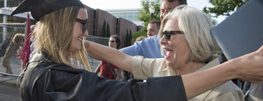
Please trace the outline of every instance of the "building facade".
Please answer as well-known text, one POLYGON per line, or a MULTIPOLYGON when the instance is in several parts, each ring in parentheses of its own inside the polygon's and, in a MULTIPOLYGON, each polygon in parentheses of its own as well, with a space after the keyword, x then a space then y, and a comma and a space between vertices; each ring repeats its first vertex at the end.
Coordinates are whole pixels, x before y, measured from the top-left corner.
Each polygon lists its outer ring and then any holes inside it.
MULTIPOLYGON (((142 29, 142 24, 137 23, 139 22, 136 16, 138 15, 138 11, 134 10, 136 9, 130 10, 126 10, 128 12, 124 13, 119 13, 122 11, 122 12, 125 10, 114 11, 113 10, 109 11, 97 9, 94 9, 87 6, 87 9, 89 22, 87 27, 89 35, 97 36, 101 36, 102 34, 102 28, 104 21, 108 23, 110 31, 110 35, 116 35, 120 36, 122 42, 125 42, 126 32, 126 30, 131 30, 132 34, 133 33, 142 29), (120 15, 122 16, 117 16, 120 15)), ((25 23, 26 19, 27 13, 23 13, 14 15, 15 16, 10 16, 11 12, 24 0, 0 0, 0 18, 4 19, 0 22, 0 23, 4 24, 9 23, 25 23)), ((5 27, 7 26, 3 26, 1 32, 0 30, 1 38, 1 42, 3 41, 3 37, 6 32, 8 32, 5 27)), ((31 22, 31 24, 35 24, 37 22, 31 17, 33 16, 30 16, 31 22)), ((122 44, 122 47, 124 47, 124 44, 122 44)), ((103 42, 106 43, 108 42, 103 42)))
POLYGON ((120 17, 125 19, 131 21, 137 25, 141 26, 139 25, 143 26, 143 22, 139 20, 138 21, 137 15, 138 17, 139 13, 138 9, 114 9, 110 10, 104 10, 106 11, 114 16, 118 18, 120 17))

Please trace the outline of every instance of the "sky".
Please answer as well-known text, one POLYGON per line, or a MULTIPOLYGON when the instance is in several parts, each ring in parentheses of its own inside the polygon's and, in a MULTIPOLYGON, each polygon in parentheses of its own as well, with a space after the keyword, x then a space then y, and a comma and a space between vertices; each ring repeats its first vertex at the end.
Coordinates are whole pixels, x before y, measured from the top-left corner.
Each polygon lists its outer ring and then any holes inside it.
MULTIPOLYGON (((115 9, 138 9, 142 8, 141 1, 142 0, 81 0, 83 3, 90 7, 94 9, 100 9, 104 10, 115 9)), ((209 3, 209 0, 187 0, 188 5, 199 9, 201 10, 205 7, 213 7, 213 5, 209 3)), ((225 19, 227 17, 223 16, 219 16, 218 18, 213 18, 219 23, 225 19)))

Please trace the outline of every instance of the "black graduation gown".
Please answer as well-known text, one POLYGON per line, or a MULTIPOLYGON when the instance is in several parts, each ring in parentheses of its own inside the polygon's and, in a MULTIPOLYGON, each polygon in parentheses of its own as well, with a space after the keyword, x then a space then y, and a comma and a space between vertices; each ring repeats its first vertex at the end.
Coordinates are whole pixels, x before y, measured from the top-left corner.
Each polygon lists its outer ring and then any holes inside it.
POLYGON ((41 53, 34 56, 29 63, 20 87, 21 99, 24 101, 187 101, 184 88, 182 81, 181 76, 160 77, 150 78, 147 79, 147 82, 139 82, 134 79, 127 83, 100 77, 98 77, 95 73, 89 72, 85 70, 79 69, 75 69, 71 67, 64 64, 58 64, 53 61, 48 56, 41 53), (49 62, 45 61, 46 58, 49 62))

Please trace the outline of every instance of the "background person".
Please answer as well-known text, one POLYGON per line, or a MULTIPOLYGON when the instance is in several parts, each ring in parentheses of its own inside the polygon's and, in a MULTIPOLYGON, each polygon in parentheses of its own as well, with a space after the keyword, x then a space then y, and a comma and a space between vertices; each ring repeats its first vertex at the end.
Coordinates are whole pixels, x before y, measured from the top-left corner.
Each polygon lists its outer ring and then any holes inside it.
MULTIPOLYGON (((122 70, 111 64, 106 61, 101 61, 97 68, 96 68, 95 72, 96 74, 100 73, 100 77, 103 77, 114 80, 120 80, 121 76, 122 70)), ((120 36, 115 35, 111 35, 108 43, 109 47, 117 49, 119 49, 121 45, 121 41, 119 37, 120 36)))
POLYGON ((158 34, 160 27, 161 23, 162 22, 156 20, 149 22, 149 23, 147 27, 147 37, 154 36, 154 35, 158 35, 158 34))
POLYGON ((24 42, 25 35, 23 34, 17 33, 19 34, 15 34, 15 35, 12 40, 12 41, 9 45, 4 56, 3 55, 1 63, 4 68, 6 68, 6 72, 5 73, 13 74, 12 69, 10 63, 10 61, 14 54, 16 54, 20 46, 23 46, 24 42))
POLYGON ((0 57, 3 57, 5 55, 6 49, 7 49, 9 45, 12 40, 8 34, 7 32, 5 35, 5 40, 0 46, 0 57))

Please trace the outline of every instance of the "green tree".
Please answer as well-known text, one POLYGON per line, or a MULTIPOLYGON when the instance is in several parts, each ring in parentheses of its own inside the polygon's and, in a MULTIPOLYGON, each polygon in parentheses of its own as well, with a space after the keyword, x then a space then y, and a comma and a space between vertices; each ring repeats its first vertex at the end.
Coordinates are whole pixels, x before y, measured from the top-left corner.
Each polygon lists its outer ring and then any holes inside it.
POLYGON ((128 43, 130 43, 129 40, 130 42, 130 37, 128 32, 128 28, 126 31, 125 44, 126 47, 131 45, 128 43))
MULTIPOLYGON (((132 38, 136 39, 137 37, 142 36, 146 36, 147 38, 147 32, 146 28, 143 28, 142 30, 135 32, 132 34, 132 38)), ((137 40, 133 40, 131 42, 133 43, 137 40)))
POLYGON ((107 36, 106 33, 107 35, 106 30, 107 30, 106 27, 106 21, 104 20, 102 28, 102 37, 107 37, 107 36))
POLYGON ((249 0, 209 0, 209 2, 213 5, 215 6, 213 7, 204 7, 203 10, 204 12, 209 13, 214 13, 216 18, 217 17, 220 15, 226 16, 230 16, 230 12, 237 10, 239 8, 249 0))
MULTIPOLYGON (((153 18, 152 20, 160 20, 160 0, 151 1, 147 0, 142 0, 141 2, 142 8, 138 10, 139 12, 138 17, 137 15, 138 20, 142 21, 144 26, 142 30, 135 32, 132 34, 132 38, 136 39, 137 37, 142 36, 146 36, 147 38, 147 29, 146 31, 148 24, 151 20, 151 15, 149 11, 149 9, 152 5, 155 9, 155 12, 153 14, 153 18)), ((135 40, 130 41, 133 42, 135 42, 135 40)))
POLYGON ((106 33, 107 37, 110 37, 111 33, 110 35, 110 30, 109 23, 107 23, 106 33))
POLYGON ((139 10, 139 15, 137 17, 140 21, 144 22, 144 26, 147 26, 151 19, 151 15, 149 11, 149 9, 152 5, 155 9, 155 12, 153 14, 153 20, 160 20, 160 4, 161 3, 152 1, 146 0, 142 1, 141 2, 142 6, 144 6, 140 9, 139 10))
POLYGON ((132 40, 132 32, 130 28, 129 33, 129 43, 131 46, 132 40))
POLYGON ((210 18, 213 24, 216 25, 218 24, 217 20, 213 19, 213 16, 209 13, 206 14, 210 17, 210 18))

